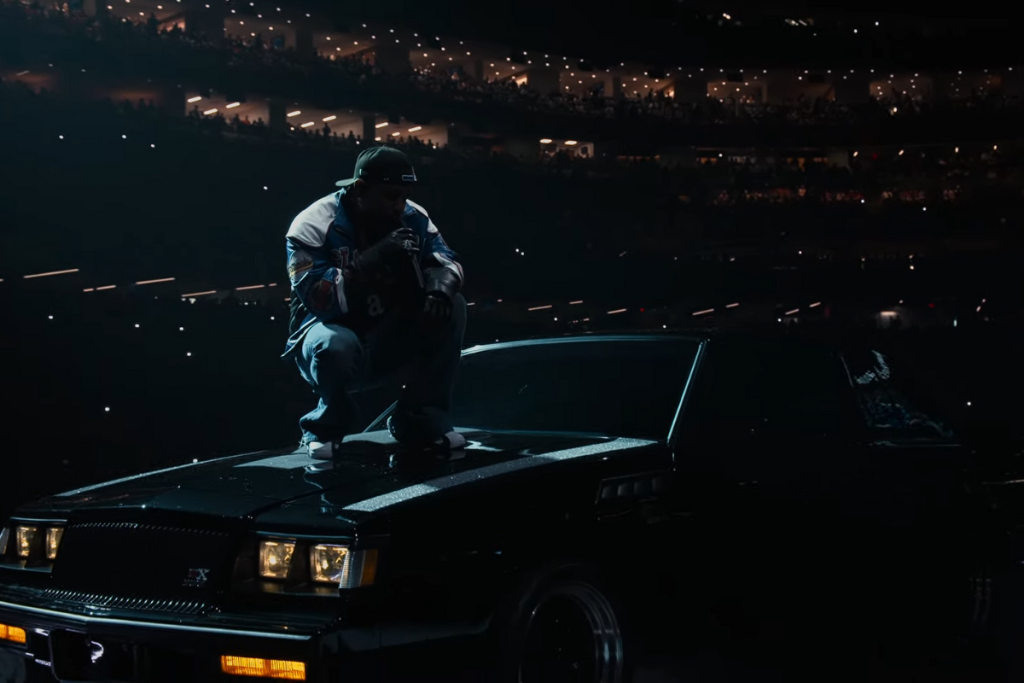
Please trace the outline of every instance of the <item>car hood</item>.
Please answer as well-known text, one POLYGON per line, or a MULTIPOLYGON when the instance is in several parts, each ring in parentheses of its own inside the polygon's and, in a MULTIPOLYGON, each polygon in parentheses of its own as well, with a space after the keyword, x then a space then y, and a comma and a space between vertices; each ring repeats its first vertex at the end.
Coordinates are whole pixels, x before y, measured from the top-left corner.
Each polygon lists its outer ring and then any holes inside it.
POLYGON ((342 525, 422 495, 529 467, 654 444, 650 441, 577 434, 466 430, 467 448, 444 456, 404 453, 385 430, 348 436, 332 461, 312 461, 304 451, 280 450, 249 453, 142 474, 51 496, 19 509, 18 517, 49 519, 129 519, 170 514, 234 520, 254 519, 262 515, 280 519, 298 516, 302 507, 320 506, 342 525))

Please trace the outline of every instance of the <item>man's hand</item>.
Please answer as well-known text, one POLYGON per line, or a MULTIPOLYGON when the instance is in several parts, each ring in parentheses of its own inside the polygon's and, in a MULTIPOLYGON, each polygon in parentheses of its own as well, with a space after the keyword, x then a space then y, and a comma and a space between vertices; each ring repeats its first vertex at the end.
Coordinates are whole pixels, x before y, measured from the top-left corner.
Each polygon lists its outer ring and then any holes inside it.
POLYGON ((453 306, 451 299, 441 292, 431 292, 426 295, 423 313, 426 320, 431 323, 440 323, 447 322, 451 318, 453 306))
POLYGON ((419 250, 416 237, 410 228, 404 227, 390 233, 370 247, 356 254, 349 268, 356 278, 365 282, 380 274, 385 267, 395 263, 404 257, 414 257, 418 255, 419 250))
POLYGON ((441 267, 424 270, 426 295, 423 312, 425 317, 428 321, 441 322, 447 322, 451 317, 453 310, 453 298, 458 289, 459 280, 448 268, 441 267))

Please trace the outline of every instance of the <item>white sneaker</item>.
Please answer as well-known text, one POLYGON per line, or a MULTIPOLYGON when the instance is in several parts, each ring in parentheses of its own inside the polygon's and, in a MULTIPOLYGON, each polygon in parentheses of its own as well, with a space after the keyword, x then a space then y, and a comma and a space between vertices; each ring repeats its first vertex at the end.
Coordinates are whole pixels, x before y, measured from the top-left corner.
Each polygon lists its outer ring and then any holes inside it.
POLYGON ((307 444, 308 455, 313 459, 322 460, 332 460, 334 453, 334 446, 333 442, 325 442, 312 441, 307 444))
POLYGON ((447 433, 434 442, 437 447, 447 451, 464 449, 468 442, 463 435, 455 431, 452 431, 447 433))

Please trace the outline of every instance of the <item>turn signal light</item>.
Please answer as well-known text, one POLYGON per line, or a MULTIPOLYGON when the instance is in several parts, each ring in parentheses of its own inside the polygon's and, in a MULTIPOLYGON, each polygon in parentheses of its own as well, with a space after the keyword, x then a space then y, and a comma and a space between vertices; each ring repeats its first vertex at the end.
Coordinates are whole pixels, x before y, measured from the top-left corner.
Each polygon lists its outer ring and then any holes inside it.
POLYGON ((225 655, 221 657, 222 672, 232 675, 303 681, 306 680, 306 666, 304 662, 273 660, 251 657, 229 656, 225 655))
POLYGON ((26 631, 22 628, 0 624, 0 640, 5 640, 20 644, 26 644, 26 631))

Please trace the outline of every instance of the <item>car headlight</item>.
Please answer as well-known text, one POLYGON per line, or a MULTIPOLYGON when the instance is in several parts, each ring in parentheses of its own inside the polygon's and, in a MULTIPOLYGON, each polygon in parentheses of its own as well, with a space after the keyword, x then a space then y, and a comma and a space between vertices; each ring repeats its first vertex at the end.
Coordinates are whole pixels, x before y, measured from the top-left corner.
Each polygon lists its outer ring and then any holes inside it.
POLYGON ((6 555, 7 549, 10 533, 10 528, 5 526, 0 531, 0 556, 6 555))
POLYGON ((295 547, 295 541, 282 541, 264 540, 260 542, 259 555, 260 576, 265 578, 282 579, 287 577, 295 547))
POLYGON ((47 559, 51 560, 51 561, 56 559, 58 550, 62 537, 64 531, 64 527, 51 527, 47 529, 46 536, 46 551, 47 559))
POLYGON ((15 533, 16 539, 16 551, 18 556, 22 558, 28 558, 30 554, 31 548, 38 532, 38 527, 28 526, 18 526, 15 533))
POLYGON ((372 585, 375 579, 377 550, 360 550, 354 551, 344 545, 316 544, 310 548, 310 563, 313 581, 319 583, 328 583, 337 585, 343 589, 372 585))

